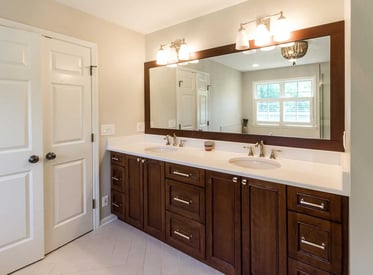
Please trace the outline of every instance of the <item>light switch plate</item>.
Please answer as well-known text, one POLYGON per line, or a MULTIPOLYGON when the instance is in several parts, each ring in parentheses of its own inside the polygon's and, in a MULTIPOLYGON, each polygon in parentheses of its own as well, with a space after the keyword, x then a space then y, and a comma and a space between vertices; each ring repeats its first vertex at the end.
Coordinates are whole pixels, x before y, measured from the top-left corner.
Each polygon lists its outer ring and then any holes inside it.
POLYGON ((101 136, 110 135, 114 135, 115 133, 115 124, 102 124, 101 127, 101 136))

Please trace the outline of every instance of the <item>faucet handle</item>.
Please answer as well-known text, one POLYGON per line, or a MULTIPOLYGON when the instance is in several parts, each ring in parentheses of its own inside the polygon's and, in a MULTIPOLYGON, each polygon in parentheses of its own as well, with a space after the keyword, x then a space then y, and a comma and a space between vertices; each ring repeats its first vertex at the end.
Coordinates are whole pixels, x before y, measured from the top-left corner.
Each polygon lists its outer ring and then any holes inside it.
POLYGON ((273 149, 271 150, 270 159, 276 159, 276 153, 278 153, 282 151, 280 150, 273 149))
POLYGON ((248 149, 248 156, 254 156, 253 147, 254 146, 243 146, 244 149, 248 149))
POLYGON ((184 147, 184 145, 187 141, 188 140, 182 139, 181 138, 179 145, 179 147, 184 147))

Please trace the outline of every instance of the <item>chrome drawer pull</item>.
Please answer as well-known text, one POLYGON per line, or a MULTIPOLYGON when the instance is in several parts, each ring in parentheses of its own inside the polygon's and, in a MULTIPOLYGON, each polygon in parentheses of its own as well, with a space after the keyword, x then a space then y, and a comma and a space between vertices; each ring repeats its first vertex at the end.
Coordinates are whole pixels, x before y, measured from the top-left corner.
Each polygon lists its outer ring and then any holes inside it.
POLYGON ((312 246, 318 248, 322 250, 325 250, 326 246, 325 243, 320 244, 322 245, 316 244, 312 242, 307 241, 304 237, 301 237, 301 243, 312 246))
POLYGON ((181 233, 177 230, 174 230, 174 234, 178 235, 179 236, 188 240, 191 240, 189 239, 193 236, 191 235, 190 237, 186 235, 181 233))
POLYGON ((192 201, 188 201, 181 199, 177 198, 179 197, 174 197, 173 200, 184 204, 189 205, 193 202, 192 201))
POLYGON ((175 171, 171 172, 175 175, 177 175, 189 178, 191 175, 192 174, 188 174, 177 171, 175 171))
POLYGON ((309 203, 311 202, 304 201, 303 197, 300 201, 300 204, 303 205, 309 206, 322 209, 324 210, 325 208, 325 204, 323 203, 319 204, 309 203))
POLYGON ((117 203, 112 203, 112 206, 119 208, 121 206, 117 204, 115 204, 117 203))
POLYGON ((114 181, 118 181, 121 180, 113 176, 112 178, 114 181))
POLYGON ((112 157, 111 159, 116 161, 119 160, 117 157, 112 157))

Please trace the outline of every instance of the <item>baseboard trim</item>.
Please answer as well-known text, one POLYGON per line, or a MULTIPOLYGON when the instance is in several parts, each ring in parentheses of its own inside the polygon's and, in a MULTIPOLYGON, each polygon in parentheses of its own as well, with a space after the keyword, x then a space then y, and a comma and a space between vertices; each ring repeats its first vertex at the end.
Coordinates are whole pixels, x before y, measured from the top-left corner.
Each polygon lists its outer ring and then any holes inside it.
POLYGON ((100 226, 103 226, 112 222, 118 219, 116 215, 114 215, 112 214, 100 220, 100 226))

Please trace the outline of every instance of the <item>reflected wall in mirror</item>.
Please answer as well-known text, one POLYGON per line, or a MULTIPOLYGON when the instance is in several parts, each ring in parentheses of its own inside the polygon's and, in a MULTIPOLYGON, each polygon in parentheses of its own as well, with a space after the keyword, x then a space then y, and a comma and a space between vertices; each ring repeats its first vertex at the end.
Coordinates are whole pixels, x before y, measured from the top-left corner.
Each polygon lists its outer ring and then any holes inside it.
POLYGON ((183 136, 246 142, 255 142, 261 139, 268 144, 330 150, 343 151, 344 111, 344 22, 337 22, 293 32, 291 41, 305 41, 308 48, 304 56, 289 62, 282 52, 293 53, 292 44, 278 45, 261 49, 251 47, 250 51, 242 52, 236 51, 233 44, 196 53, 196 60, 175 66, 157 66, 154 61, 145 63, 145 123, 146 133, 165 134, 175 132, 183 136))
POLYGON ((293 47, 292 43, 256 50, 252 50, 202 59, 197 63, 187 63, 182 65, 150 68, 150 116, 152 128, 166 128, 171 129, 237 133, 244 134, 269 135, 305 138, 313 138, 330 139, 330 36, 304 40, 308 48, 306 55, 299 59, 290 61, 282 56, 281 50, 293 47))

